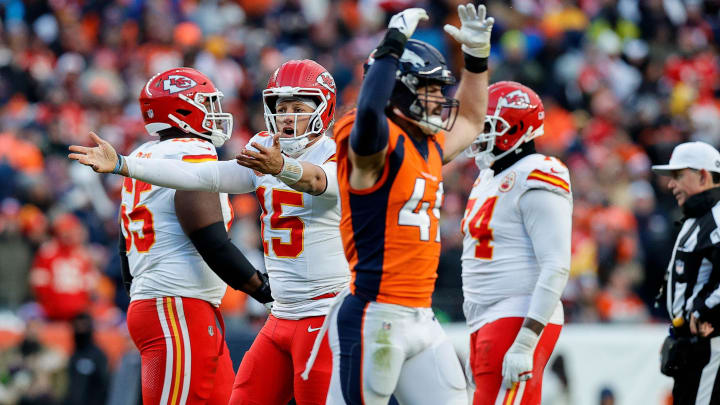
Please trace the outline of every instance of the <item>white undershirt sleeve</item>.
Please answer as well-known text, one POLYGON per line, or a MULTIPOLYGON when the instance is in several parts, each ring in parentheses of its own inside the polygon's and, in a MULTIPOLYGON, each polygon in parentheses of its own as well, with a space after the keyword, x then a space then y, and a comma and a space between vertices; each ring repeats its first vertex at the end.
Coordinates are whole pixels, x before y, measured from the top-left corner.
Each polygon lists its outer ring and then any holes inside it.
POLYGON ((328 162, 320 166, 325 173, 326 177, 326 188, 324 192, 317 197, 327 199, 337 199, 339 194, 339 190, 337 176, 337 163, 333 161, 334 162, 328 162))
POLYGON ((151 159, 127 157, 126 162, 130 177, 155 185, 180 190, 220 192, 224 193, 239 194, 251 192, 255 189, 252 179, 252 170, 240 165, 235 160, 193 163, 170 159, 151 159))
POLYGON ((526 230, 531 240, 533 248, 541 270, 533 292, 527 317, 546 325, 557 306, 568 279, 570 266, 571 248, 572 205, 568 198, 548 190, 532 189, 523 194, 520 198, 518 203, 526 230))

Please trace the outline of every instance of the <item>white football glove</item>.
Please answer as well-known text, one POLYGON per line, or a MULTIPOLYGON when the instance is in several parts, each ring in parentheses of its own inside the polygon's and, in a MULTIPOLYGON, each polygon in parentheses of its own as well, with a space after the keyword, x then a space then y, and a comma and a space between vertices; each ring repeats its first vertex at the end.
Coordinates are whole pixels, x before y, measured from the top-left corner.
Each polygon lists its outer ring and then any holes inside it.
POLYGON ((420 20, 427 20, 429 17, 426 11, 421 8, 410 8, 405 10, 404 10, 399 13, 392 16, 388 26, 389 29, 394 28, 398 29, 408 39, 412 36, 420 20))
POLYGON ((443 29, 459 43, 462 44, 462 51, 474 57, 483 58, 488 58, 490 51, 490 44, 491 30, 495 20, 491 17, 486 17, 486 9, 484 5, 479 5, 476 12, 475 6, 471 3, 458 6, 458 15, 460 19, 461 25, 460 29, 447 23, 443 29))
POLYGON ((533 356, 539 337, 536 333, 526 327, 522 327, 516 337, 514 342, 505 354, 502 367, 503 385, 508 389, 512 388, 513 384, 521 381, 525 381, 532 378, 533 360, 533 356))

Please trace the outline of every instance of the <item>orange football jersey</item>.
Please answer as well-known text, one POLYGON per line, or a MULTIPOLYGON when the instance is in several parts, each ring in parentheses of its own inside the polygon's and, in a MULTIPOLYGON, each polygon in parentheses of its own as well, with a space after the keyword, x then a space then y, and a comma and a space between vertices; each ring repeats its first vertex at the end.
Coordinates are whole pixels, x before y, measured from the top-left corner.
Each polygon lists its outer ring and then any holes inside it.
POLYGON ((444 134, 440 133, 423 140, 427 153, 427 160, 419 151, 412 139, 398 126, 388 119, 389 135, 388 148, 384 169, 376 184, 369 189, 355 190, 350 186, 349 177, 352 168, 348 157, 349 137, 355 118, 354 110, 341 119, 335 126, 335 136, 337 144, 337 165, 342 214, 340 226, 345 251, 352 273, 351 292, 362 298, 379 302, 418 307, 429 307, 437 273, 440 250, 439 214, 443 196, 442 175, 442 161, 444 134))

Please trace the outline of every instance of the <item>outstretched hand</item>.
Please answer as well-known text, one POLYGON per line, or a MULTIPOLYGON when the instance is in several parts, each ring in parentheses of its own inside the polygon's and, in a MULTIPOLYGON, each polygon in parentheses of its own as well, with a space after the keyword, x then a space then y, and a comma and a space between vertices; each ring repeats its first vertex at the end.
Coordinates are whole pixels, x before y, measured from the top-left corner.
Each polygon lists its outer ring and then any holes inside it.
POLYGON ((274 136, 272 146, 268 147, 261 145, 254 141, 250 145, 258 151, 254 151, 248 148, 244 148, 239 155, 235 157, 238 164, 257 171, 261 173, 275 176, 281 172, 283 167, 284 161, 278 141, 280 134, 274 136))
POLYGON ((118 156, 112 145, 93 132, 89 132, 89 137, 98 145, 95 147, 88 147, 76 145, 71 145, 69 149, 72 153, 68 154, 68 158, 75 160, 84 165, 89 166, 96 172, 101 173, 112 173, 118 161, 118 156))
POLYGON ((490 50, 490 42, 491 30, 495 20, 491 17, 486 17, 486 9, 484 5, 479 5, 477 10, 471 2, 466 5, 458 5, 458 14, 461 24, 459 29, 452 25, 446 24, 443 29, 459 43, 462 44, 462 51, 471 56, 482 58, 488 58, 490 50))

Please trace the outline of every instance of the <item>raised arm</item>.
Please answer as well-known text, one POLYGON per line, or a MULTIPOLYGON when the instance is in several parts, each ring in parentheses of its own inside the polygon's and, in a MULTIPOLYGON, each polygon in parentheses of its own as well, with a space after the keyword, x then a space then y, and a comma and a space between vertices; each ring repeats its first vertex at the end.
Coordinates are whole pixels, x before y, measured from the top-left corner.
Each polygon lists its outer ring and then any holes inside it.
POLYGON ((398 60, 403 53, 407 41, 412 35, 420 20, 428 19, 427 13, 422 8, 411 8, 395 15, 391 18, 386 35, 372 56, 374 60, 370 65, 364 78, 358 99, 355 122, 350 134, 350 143, 349 158, 353 165, 352 182, 357 184, 372 185, 383 170, 389 137, 387 119, 384 111, 393 91, 398 64, 398 60))
POLYGON ((446 138, 444 149, 443 163, 448 163, 469 146, 483 130, 488 101, 488 77, 487 66, 490 49, 490 35, 494 20, 491 16, 487 18, 484 4, 477 7, 477 11, 472 4, 458 6, 458 13, 461 23, 460 29, 448 24, 444 27, 445 31, 461 44, 465 63, 461 78, 456 95, 459 102, 459 110, 456 122, 446 138))
POLYGON ((112 145, 91 131, 90 137, 98 145, 94 147, 87 147, 75 145, 70 146, 71 153, 68 157, 90 167, 95 171, 101 173, 113 173, 137 179, 158 186, 183 190, 207 191, 240 194, 254 191, 251 170, 241 166, 232 161, 192 163, 169 159, 150 159, 125 157, 118 155, 112 145))

